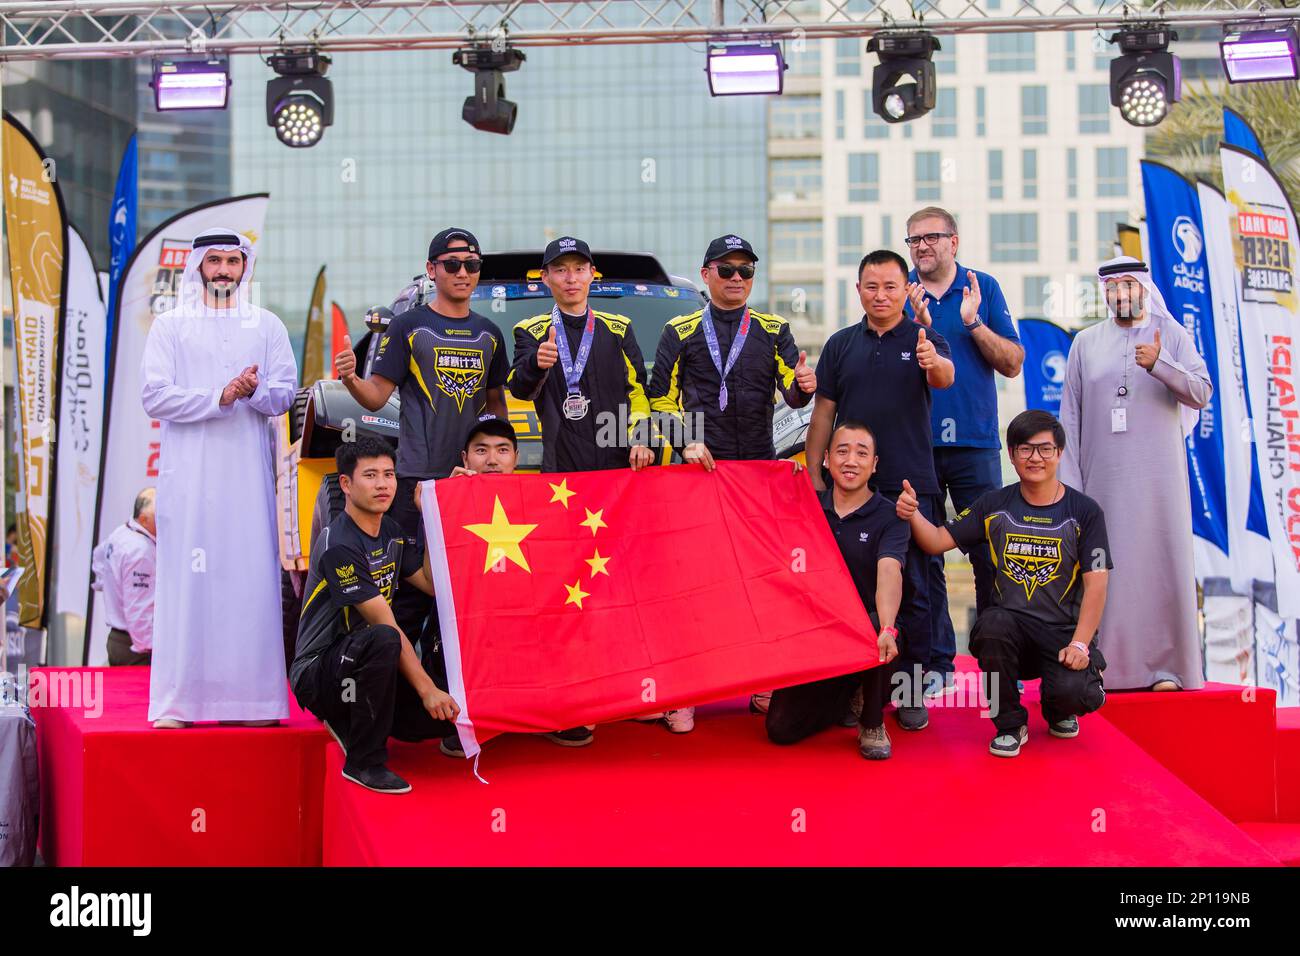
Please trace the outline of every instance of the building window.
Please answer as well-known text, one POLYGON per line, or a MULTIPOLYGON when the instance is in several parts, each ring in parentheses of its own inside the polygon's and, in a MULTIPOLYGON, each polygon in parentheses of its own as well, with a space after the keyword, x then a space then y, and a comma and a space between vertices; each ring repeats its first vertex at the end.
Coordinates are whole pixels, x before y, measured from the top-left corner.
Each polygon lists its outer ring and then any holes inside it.
POLYGON ((865 139, 888 139, 890 135, 890 125, 884 122, 874 110, 872 104, 870 92, 866 91, 863 97, 863 135, 865 139))
POLYGON ((770 310, 786 318, 795 318, 819 327, 824 321, 824 304, 823 287, 819 282, 796 284, 772 284, 769 294, 770 310))
POLYGON ((848 157, 848 199, 852 202, 874 202, 880 199, 879 182, 880 176, 879 155, 875 153, 851 153, 848 157))
POLYGON ((775 201, 817 200, 821 198, 822 188, 821 159, 811 158, 775 158, 770 162, 770 178, 771 198, 775 201))
POLYGON ((835 75, 840 76, 857 76, 861 74, 861 55, 865 48, 862 39, 854 37, 840 38, 835 40, 835 75))
POLYGON ((987 35, 987 68, 989 72, 1032 72, 1036 69, 1035 58, 1035 33, 995 33, 987 35))
POLYGON ((1038 240, 1038 221, 1036 213, 992 213, 990 217, 990 260, 996 262, 1037 262, 1038 240))
POLYGON ((941 48, 933 53, 932 59, 937 75, 951 75, 956 73, 956 46, 957 40, 954 34, 940 38, 941 48))
POLYGON ((1067 71, 1074 71, 1076 68, 1076 39, 1074 33, 1066 33, 1065 40, 1066 58, 1065 67, 1067 71))
POLYGON ((838 265, 854 265, 859 261, 862 255, 863 239, 863 219, 859 216, 847 216, 837 218, 838 265))
POLYGON ((1077 198, 1078 192, 1078 173, 1077 150, 1072 147, 1067 149, 1067 198, 1077 198))
POLYGON ((915 155, 915 200, 920 201, 937 201, 942 198, 941 179, 941 154, 936 151, 917 151, 915 155))
POLYGON ((1038 173, 1037 150, 1033 149, 1022 150, 1022 198, 1029 199, 1037 198, 1038 190, 1038 173))
POLYGON ((1067 238, 1068 238, 1067 249, 1068 260, 1073 263, 1079 261, 1079 220, 1077 212, 1073 211, 1068 213, 1067 238))
POLYGON ((1022 135, 1042 135, 1048 132, 1047 110, 1047 87, 1040 85, 1021 87, 1022 135))
POLYGON ((1127 149, 1123 147, 1099 147, 1096 151, 1096 185, 1098 197, 1125 197, 1128 192, 1127 163, 1127 149))
POLYGON ((834 102, 835 118, 835 139, 839 140, 843 140, 845 135, 845 99, 846 95, 844 90, 836 90, 834 102))
POLYGON ((981 137, 986 135, 986 92, 984 87, 981 86, 976 88, 975 92, 976 112, 976 135, 981 137))
POLYGON ((950 87, 937 90, 935 107, 931 114, 932 120, 931 134, 937 138, 955 138, 957 134, 957 92, 955 88, 950 87))
POLYGON ((1025 276, 1023 282, 1023 295, 1022 314, 1034 316, 1044 316, 1050 282, 1049 276, 1025 276))
POLYGON ((1097 233, 1096 258, 1101 261, 1111 258, 1116 254, 1115 250, 1118 240, 1118 226, 1127 221, 1127 212, 1100 212, 1096 213, 1097 233))
POLYGON ((989 199, 1002 199, 1004 195, 1004 185, 1003 154, 1002 150, 988 150, 988 167, 989 199))
POLYGON ((821 50, 823 43, 822 39, 810 40, 805 38, 803 44, 786 44, 786 62, 789 68, 789 74, 793 76, 804 76, 819 77, 821 72, 821 50), (801 45, 801 50, 794 48, 801 45))
POLYGON ((893 236, 893 232, 892 215, 887 214, 882 216, 881 221, 881 248, 891 248, 895 240, 893 236))
POLYGON ((771 226, 773 261, 793 263, 820 263, 822 258, 822 223, 818 220, 774 220, 771 226))
POLYGON ((786 95, 770 99, 769 114, 769 126, 770 134, 773 139, 818 139, 822 136, 821 123, 821 98, 816 95, 786 95))
POLYGON ((1105 84, 1085 84, 1078 87, 1079 134, 1108 133, 1110 129, 1110 99, 1109 86, 1105 84))

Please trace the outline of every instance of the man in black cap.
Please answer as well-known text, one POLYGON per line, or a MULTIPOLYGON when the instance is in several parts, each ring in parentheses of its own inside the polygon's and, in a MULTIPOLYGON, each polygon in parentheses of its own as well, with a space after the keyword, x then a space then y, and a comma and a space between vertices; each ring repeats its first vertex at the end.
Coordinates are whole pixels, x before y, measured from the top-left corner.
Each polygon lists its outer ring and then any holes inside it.
POLYGON ((644 363, 629 320, 624 316, 591 310, 587 296, 596 272, 587 242, 566 235, 547 244, 543 255, 541 277, 556 302, 551 311, 521 321, 514 328, 514 361, 507 384, 517 399, 534 402, 542 421, 543 472, 585 471, 627 467, 637 470, 654 461, 648 438, 649 405, 646 397, 644 363))
MULTIPOLYGON (((413 491, 420 480, 447 477, 459 463, 465 431, 485 413, 505 419, 508 415, 504 392, 508 366, 505 338, 490 320, 470 310, 470 298, 477 285, 482 264, 480 245, 471 232, 451 227, 438 233, 430 243, 426 270, 437 291, 432 301, 397 315, 382 336, 369 377, 359 378, 349 341, 335 359, 341 380, 360 405, 374 412, 382 408, 395 388, 400 388, 399 442, 397 464, 398 485, 390 513, 404 532, 423 545, 424 535, 413 491)), ((398 623, 407 635, 421 635, 432 604, 422 593, 409 589, 400 593, 393 610, 398 623)))
MULTIPOLYGON (((660 414, 661 428, 670 428, 675 417, 682 433, 669 437, 688 461, 697 461, 712 472, 716 459, 759 460, 775 458, 772 430, 775 392, 779 391, 789 406, 800 409, 811 401, 817 386, 815 375, 792 337, 789 324, 783 317, 752 311, 747 305, 758 259, 749 242, 733 234, 714 239, 707 248, 701 273, 709 294, 709 306, 668 321, 659 341, 649 389, 651 409, 660 414)), ((693 708, 667 713, 668 729, 684 733, 693 728, 693 708)), ((756 712, 765 712, 769 695, 756 695, 750 704, 756 712)))

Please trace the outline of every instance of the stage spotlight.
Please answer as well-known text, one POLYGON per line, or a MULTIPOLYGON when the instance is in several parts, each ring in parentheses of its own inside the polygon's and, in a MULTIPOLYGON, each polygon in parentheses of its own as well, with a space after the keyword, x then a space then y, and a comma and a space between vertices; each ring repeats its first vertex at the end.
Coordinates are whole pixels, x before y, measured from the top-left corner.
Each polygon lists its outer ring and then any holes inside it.
POLYGON ((1221 42, 1221 58, 1226 76, 1231 83, 1287 80, 1296 80, 1300 75, 1300 45, 1297 41, 1297 28, 1293 22, 1284 26, 1257 30, 1233 30, 1226 34, 1221 42))
POLYGON ((505 98, 504 73, 517 70, 527 57, 522 51, 509 47, 497 51, 486 45, 478 45, 455 50, 452 62, 473 73, 475 80, 475 93, 464 101, 461 118, 475 128, 483 131, 507 135, 513 130, 517 116, 517 104, 505 98))
POLYGON ((783 89, 783 76, 785 65, 780 48, 774 43, 722 46, 709 47, 706 66, 711 96, 770 94, 780 94, 783 89))
POLYGON ((180 56, 158 57, 153 60, 153 75, 150 84, 154 91, 156 111, 204 109, 226 109, 231 82, 228 62, 224 57, 206 56, 180 56))
POLYGON ((880 33, 872 36, 867 45, 867 52, 876 52, 880 60, 872 74, 872 103, 874 111, 887 123, 905 122, 924 115, 934 108, 936 99, 936 73, 931 58, 934 51, 941 48, 938 39, 929 33, 880 33))
POLYGON ((1170 42, 1177 39, 1177 34, 1162 25, 1115 33, 1109 42, 1119 44, 1121 52, 1110 64, 1110 93, 1112 105, 1118 107, 1124 120, 1134 126, 1143 127, 1155 126, 1165 118, 1171 104, 1181 99, 1181 67, 1179 59, 1166 51, 1170 42))
POLYGON ((331 62, 330 57, 315 50, 278 51, 267 59, 278 76, 268 82, 266 100, 267 124, 272 126, 281 142, 293 148, 312 147, 319 141, 326 127, 332 125, 333 111, 332 84, 324 76, 331 62))

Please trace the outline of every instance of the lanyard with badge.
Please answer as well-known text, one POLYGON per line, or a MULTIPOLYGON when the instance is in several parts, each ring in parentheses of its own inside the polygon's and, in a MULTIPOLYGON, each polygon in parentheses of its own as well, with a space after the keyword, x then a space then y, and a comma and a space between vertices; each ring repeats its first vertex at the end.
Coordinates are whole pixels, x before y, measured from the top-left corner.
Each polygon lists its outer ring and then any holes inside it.
POLYGON ((570 355, 567 336, 558 304, 552 311, 552 327, 556 329, 558 351, 566 385, 566 397, 562 405, 564 417, 572 421, 582 420, 588 414, 590 399, 584 396, 578 386, 588 360, 594 336, 595 324, 593 311, 588 307, 586 321, 576 357, 570 355))
POLYGON ((720 348, 709 307, 705 306, 702 312, 702 324, 707 345, 712 361, 720 376, 719 410, 724 412, 728 404, 728 393, 726 379, 736 362, 746 339, 750 325, 750 310, 746 308, 735 336, 732 340, 724 368, 721 356, 720 348))
POLYGON ((1111 410, 1111 430, 1113 434, 1123 433, 1127 431, 1127 397, 1129 393, 1129 374, 1130 360, 1134 358, 1133 335, 1126 335, 1123 350, 1123 369, 1121 381, 1116 391, 1116 398, 1115 403, 1111 410))

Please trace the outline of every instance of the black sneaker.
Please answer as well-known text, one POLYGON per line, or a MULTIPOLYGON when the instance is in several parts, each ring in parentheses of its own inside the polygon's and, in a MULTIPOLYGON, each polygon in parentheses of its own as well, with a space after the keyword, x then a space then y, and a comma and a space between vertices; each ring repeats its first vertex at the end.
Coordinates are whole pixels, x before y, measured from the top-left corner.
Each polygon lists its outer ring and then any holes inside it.
POLYGON ((591 744, 594 740, 594 733, 583 725, 571 729, 543 734, 547 739, 561 746, 570 747, 582 747, 591 744))
POLYGON ((342 776, 346 779, 374 792, 390 794, 400 794, 409 792, 412 788, 406 781, 383 765, 359 769, 351 769, 345 766, 342 776))
POLYGON ((465 754, 464 750, 457 732, 453 732, 441 740, 439 746, 440 752, 446 756, 463 758, 465 754))
POLYGON ((897 708, 896 716, 900 727, 905 730, 918 731, 927 727, 929 721, 927 708, 923 706, 913 706, 911 707, 901 707, 897 708))
POLYGON ((1079 733, 1079 725, 1077 717, 1071 716, 1049 724, 1049 732, 1052 736, 1065 739, 1077 737, 1079 733))
POLYGON ((1022 746, 1027 742, 1028 736, 1027 726, 1021 726, 1016 732, 1000 732, 992 741, 989 748, 991 754, 1003 757, 1014 757, 1018 755, 1022 746))

